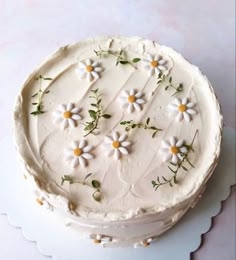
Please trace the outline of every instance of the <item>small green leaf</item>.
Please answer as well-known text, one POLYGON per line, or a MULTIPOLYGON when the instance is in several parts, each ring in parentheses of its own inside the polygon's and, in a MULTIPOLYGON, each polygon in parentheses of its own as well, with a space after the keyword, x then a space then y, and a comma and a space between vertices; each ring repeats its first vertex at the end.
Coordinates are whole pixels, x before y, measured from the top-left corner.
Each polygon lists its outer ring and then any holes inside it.
POLYGON ((38 105, 38 103, 32 103, 32 105, 38 105))
POLYGON ((112 118, 111 117, 111 115, 107 114, 102 115, 102 117, 106 119, 112 118))
POLYGON ((89 131, 93 129, 94 128, 94 124, 91 122, 92 123, 88 123, 86 127, 84 129, 85 131, 89 131))
POLYGON ((156 138, 155 137, 158 131, 156 131, 152 134, 152 138, 156 138))
POLYGON ((101 192, 97 190, 97 191, 94 192, 93 195, 92 195, 95 201, 100 202, 102 198, 102 196, 101 192))
POLYGON ((125 64, 129 64, 129 61, 119 61, 119 63, 125 65, 125 64))
POLYGON ((126 121, 122 121, 121 123, 120 121, 120 125, 126 125, 126 121))
POLYGON ((84 184, 85 182, 92 174, 93 173, 91 173, 90 173, 86 175, 84 179, 84 184))
POLYGON ((137 125, 138 124, 132 124, 131 128, 134 129, 137 125))
POLYGON ((138 58, 135 58, 131 61, 134 63, 136 63, 140 61, 142 59, 138 58))
POLYGON ((49 90, 44 93, 46 94, 50 93, 50 90, 49 90))
POLYGON ((52 80, 52 78, 48 77, 46 78, 42 78, 45 80, 52 80))
POLYGON ((90 110, 88 111, 91 118, 96 119, 97 117, 96 112, 94 110, 90 110))
POLYGON ((168 181, 163 175, 162 177, 165 182, 169 182, 168 181))
POLYGON ((182 164, 182 168, 184 171, 188 171, 188 169, 184 166, 182 164))
POLYGON ((166 86, 165 89, 165 91, 168 90, 169 86, 166 86))
POLYGON ((172 83, 172 77, 169 78, 169 83, 172 83))
POLYGON ((155 181, 152 181, 153 188, 154 187, 157 185, 155 181))
POLYGON ((147 118, 146 123, 148 125, 150 121, 150 118, 147 118))
POLYGON ((92 180, 91 185, 92 183, 93 188, 96 188, 97 189, 101 187, 101 186, 100 182, 96 180, 92 180))

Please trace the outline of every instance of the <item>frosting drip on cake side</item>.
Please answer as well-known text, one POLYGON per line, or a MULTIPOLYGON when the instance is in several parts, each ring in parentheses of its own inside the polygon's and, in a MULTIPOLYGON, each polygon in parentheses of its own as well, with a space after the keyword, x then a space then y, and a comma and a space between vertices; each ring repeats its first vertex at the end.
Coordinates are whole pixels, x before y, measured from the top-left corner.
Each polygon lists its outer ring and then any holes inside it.
MULTIPOLYGON (((18 98, 15 113, 15 131, 17 147, 25 167, 29 173, 37 178, 41 185, 37 188, 52 205, 57 208, 63 204, 69 210, 68 201, 76 205, 73 211, 83 217, 94 219, 104 219, 108 221, 122 220, 155 212, 159 213, 169 208, 176 207, 193 198, 201 188, 202 184, 208 179, 217 161, 219 154, 221 138, 222 120, 219 106, 210 84, 197 68, 189 63, 180 55, 170 48, 156 44, 150 41, 137 38, 102 37, 62 48, 52 57, 31 75, 18 98), (178 184, 172 187, 166 185, 154 191, 151 182, 159 176, 171 177, 172 173, 168 168, 168 164, 162 160, 163 155, 159 151, 162 146, 162 141, 174 136, 183 140, 189 145, 197 129, 198 133, 194 145, 194 153, 190 153, 189 157, 195 168, 188 167, 188 172, 181 170, 178 175, 178 184), (127 142, 132 142, 128 154, 121 153, 122 157, 119 161, 105 155, 106 151, 103 147, 105 136, 112 136, 115 130, 121 135, 126 133, 121 121, 145 122, 150 117, 150 123, 163 130, 159 132, 152 138, 151 133, 143 129, 134 129, 128 132, 127 142), (88 112, 91 108, 91 91, 96 89, 102 94, 102 103, 104 112, 111 115, 110 120, 102 119, 99 125, 99 134, 84 137, 85 133, 82 123, 90 120, 88 112), (87 154, 87 167, 71 167, 70 161, 65 161, 64 149, 70 148, 72 141, 84 141, 94 148, 86 152, 92 155, 91 159, 87 154), (147 53, 162 55, 168 62, 168 76, 164 82, 157 84, 157 76, 144 69, 147 53), (174 102, 175 98, 188 98, 188 102, 196 104, 192 109, 198 113, 190 115, 192 120, 177 121, 175 116, 169 114, 168 106, 174 102), (67 183, 61 186, 61 177, 65 175, 72 175, 76 180, 83 182, 85 175, 93 173, 89 180, 96 179, 101 183, 103 198, 100 203, 92 199, 94 189, 85 185, 77 184, 71 185, 67 183), (133 66, 126 64, 116 66, 116 60, 113 56, 97 57, 94 51, 100 47, 104 50, 110 49, 118 52, 122 47, 127 53, 130 60, 137 57, 142 59, 133 66), (32 96, 39 90, 39 81, 34 80, 37 75, 49 76, 52 80, 42 81, 42 89, 50 93, 43 95, 43 107, 45 113, 35 116, 29 114, 33 111, 32 96), (79 107, 79 117, 63 130, 60 123, 54 123, 54 114, 60 105, 71 103, 73 107, 65 107, 63 114, 64 119, 71 119, 74 108, 79 107), (128 92, 127 102, 133 104, 138 98, 144 100, 141 105, 142 111, 134 108, 132 113, 118 101, 124 94, 123 90, 128 92), (174 96, 171 88, 165 89, 170 75, 174 85, 183 84, 183 91, 174 96), (84 72, 78 71, 80 62, 85 63, 84 72), (99 80, 97 75, 89 76, 93 71, 100 75, 99 80), (139 92, 143 93, 140 98, 134 96, 139 92), (90 64, 86 63, 87 58, 91 60, 90 64), (129 92, 134 89, 134 93, 129 92)), ((80 147, 75 147, 74 153, 77 157, 85 153, 80 147)), ((177 106, 179 112, 183 112, 188 108, 182 103, 177 106)), ((123 145, 118 143, 113 143, 113 149, 123 145)), ((171 151, 177 154, 177 147, 171 151)), ((157 64, 152 63, 152 67, 156 68, 157 64)))

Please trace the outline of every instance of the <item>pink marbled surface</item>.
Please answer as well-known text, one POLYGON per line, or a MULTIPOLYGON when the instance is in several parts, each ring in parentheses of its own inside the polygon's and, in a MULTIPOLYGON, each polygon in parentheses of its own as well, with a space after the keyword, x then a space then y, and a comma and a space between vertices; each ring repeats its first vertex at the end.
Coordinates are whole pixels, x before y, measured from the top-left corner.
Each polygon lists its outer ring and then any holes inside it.
MULTIPOLYGON (((107 34, 111 35, 118 34, 122 35, 139 36, 152 39, 174 48, 185 56, 190 61, 200 67, 212 83, 222 106, 225 125, 235 127, 235 0, 222 1, 218 0, 180 0, 100 0, 88 0, 84 1, 74 0, 0 0, 0 102, 1 106, 0 113, 0 140, 6 135, 11 134, 11 115, 15 97, 22 83, 31 71, 35 67, 47 56, 63 45, 93 36, 107 34)), ((235 241, 235 234, 232 224, 235 228, 235 191, 226 203, 223 212, 216 218, 213 230, 205 236, 203 245, 193 258, 195 260, 223 259, 222 252, 229 252, 224 259, 229 260, 235 259, 234 245, 235 241)), ((32 244, 25 241, 18 231, 8 226, 5 218, 0 215, 0 245, 6 249, 0 251, 0 259, 8 260, 23 259, 44 259, 32 244), (14 251, 10 250, 14 244, 14 251)))

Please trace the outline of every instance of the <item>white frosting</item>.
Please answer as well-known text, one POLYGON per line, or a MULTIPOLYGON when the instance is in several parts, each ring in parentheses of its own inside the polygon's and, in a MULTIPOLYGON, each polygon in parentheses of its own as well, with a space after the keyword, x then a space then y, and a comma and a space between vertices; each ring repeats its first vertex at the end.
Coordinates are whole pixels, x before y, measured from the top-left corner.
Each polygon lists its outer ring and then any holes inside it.
MULTIPOLYGON (((38 182, 37 190, 52 207, 63 212, 70 221, 71 225, 88 232, 94 230, 99 234, 116 237, 119 246, 125 239, 135 242, 157 236, 172 226, 196 200, 202 189, 216 166, 220 151, 222 124, 222 118, 219 105, 210 84, 197 67, 192 65, 172 49, 148 40, 137 38, 113 37, 100 37, 64 47, 59 50, 31 74, 23 86, 17 100, 14 115, 14 132, 16 140, 16 144, 24 170, 32 177, 32 182, 38 182), (101 119, 99 123, 99 134, 86 136, 86 140, 94 147, 93 154, 95 158, 89 162, 86 168, 70 168, 64 160, 64 150, 70 146, 72 142, 82 140, 85 134, 84 127, 81 123, 63 130, 53 123, 53 116, 59 105, 72 103, 80 109, 85 123, 90 119, 87 110, 91 109, 90 90, 98 88, 102 95, 102 104, 105 111, 113 116, 107 120, 101 119), (196 165, 187 172, 179 170, 178 177, 178 184, 171 187, 165 184, 156 191, 152 187, 151 181, 162 175, 169 179, 172 174, 158 151, 161 147, 161 142, 172 136, 182 139, 189 145, 197 128, 198 132, 194 145, 195 152, 189 154, 191 161, 196 165), (166 66, 166 73, 170 73, 174 82, 183 83, 184 91, 177 95, 178 98, 187 98, 196 105, 198 113, 194 116, 190 122, 176 122, 175 118, 169 117, 168 105, 174 101, 171 90, 165 90, 166 82, 157 85, 157 76, 152 69, 149 76, 144 69, 147 54, 157 55, 159 66, 166 66), (106 156, 102 146, 105 136, 112 136, 113 131, 124 132, 125 128, 118 123, 124 120, 134 120, 134 122, 144 122, 149 116, 153 124, 163 130, 153 138, 148 130, 140 129, 134 129, 129 132, 128 141, 132 143, 132 152, 127 155, 124 149, 120 160, 114 160, 106 156), (90 188, 85 185, 75 184, 71 185, 66 183, 61 187, 61 176, 71 174, 82 182, 85 177, 89 172, 93 173, 91 179, 98 179, 101 183, 104 199, 99 203, 92 199, 90 188), (143 93, 146 101, 141 110, 131 114, 120 108, 119 98, 124 90, 128 94, 133 89, 143 93), (32 96, 39 88, 35 76, 41 75, 53 78, 50 82, 42 81, 42 90, 50 90, 49 94, 43 96, 43 106, 45 113, 38 116, 29 115, 32 111, 32 96), (116 64, 115 57, 109 56, 98 58, 93 51, 100 47, 105 50, 109 48, 114 51, 122 49, 126 51, 129 61, 137 57, 141 59, 135 66, 116 64), (77 74, 82 61, 85 67, 89 61, 97 75, 79 70, 81 80, 77 74), (102 64, 102 77, 98 78, 101 71, 98 63, 102 64), (122 227, 123 224, 127 228, 117 231, 117 226, 122 227), (161 224, 153 230, 153 224, 161 224), (143 225, 137 231, 137 225, 143 225)), ((130 144, 126 144, 122 147, 126 149, 130 144)), ((160 71, 165 68, 159 67, 160 71)))

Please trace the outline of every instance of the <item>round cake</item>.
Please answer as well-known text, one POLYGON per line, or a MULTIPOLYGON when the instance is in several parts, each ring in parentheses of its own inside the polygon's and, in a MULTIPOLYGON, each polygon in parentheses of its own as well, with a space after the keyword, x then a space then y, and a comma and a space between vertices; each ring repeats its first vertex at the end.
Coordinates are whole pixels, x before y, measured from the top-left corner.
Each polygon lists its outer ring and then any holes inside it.
POLYGON ((146 247, 161 234, 172 227, 200 198, 219 158, 222 136, 222 117, 219 104, 210 83, 197 67, 192 65, 178 53, 172 49, 152 41, 135 37, 99 37, 63 47, 50 57, 29 76, 18 96, 14 113, 14 133, 17 149, 25 178, 31 187, 38 205, 54 211, 56 217, 62 218, 68 227, 78 230, 78 236, 84 236, 105 247, 140 246, 146 247))

